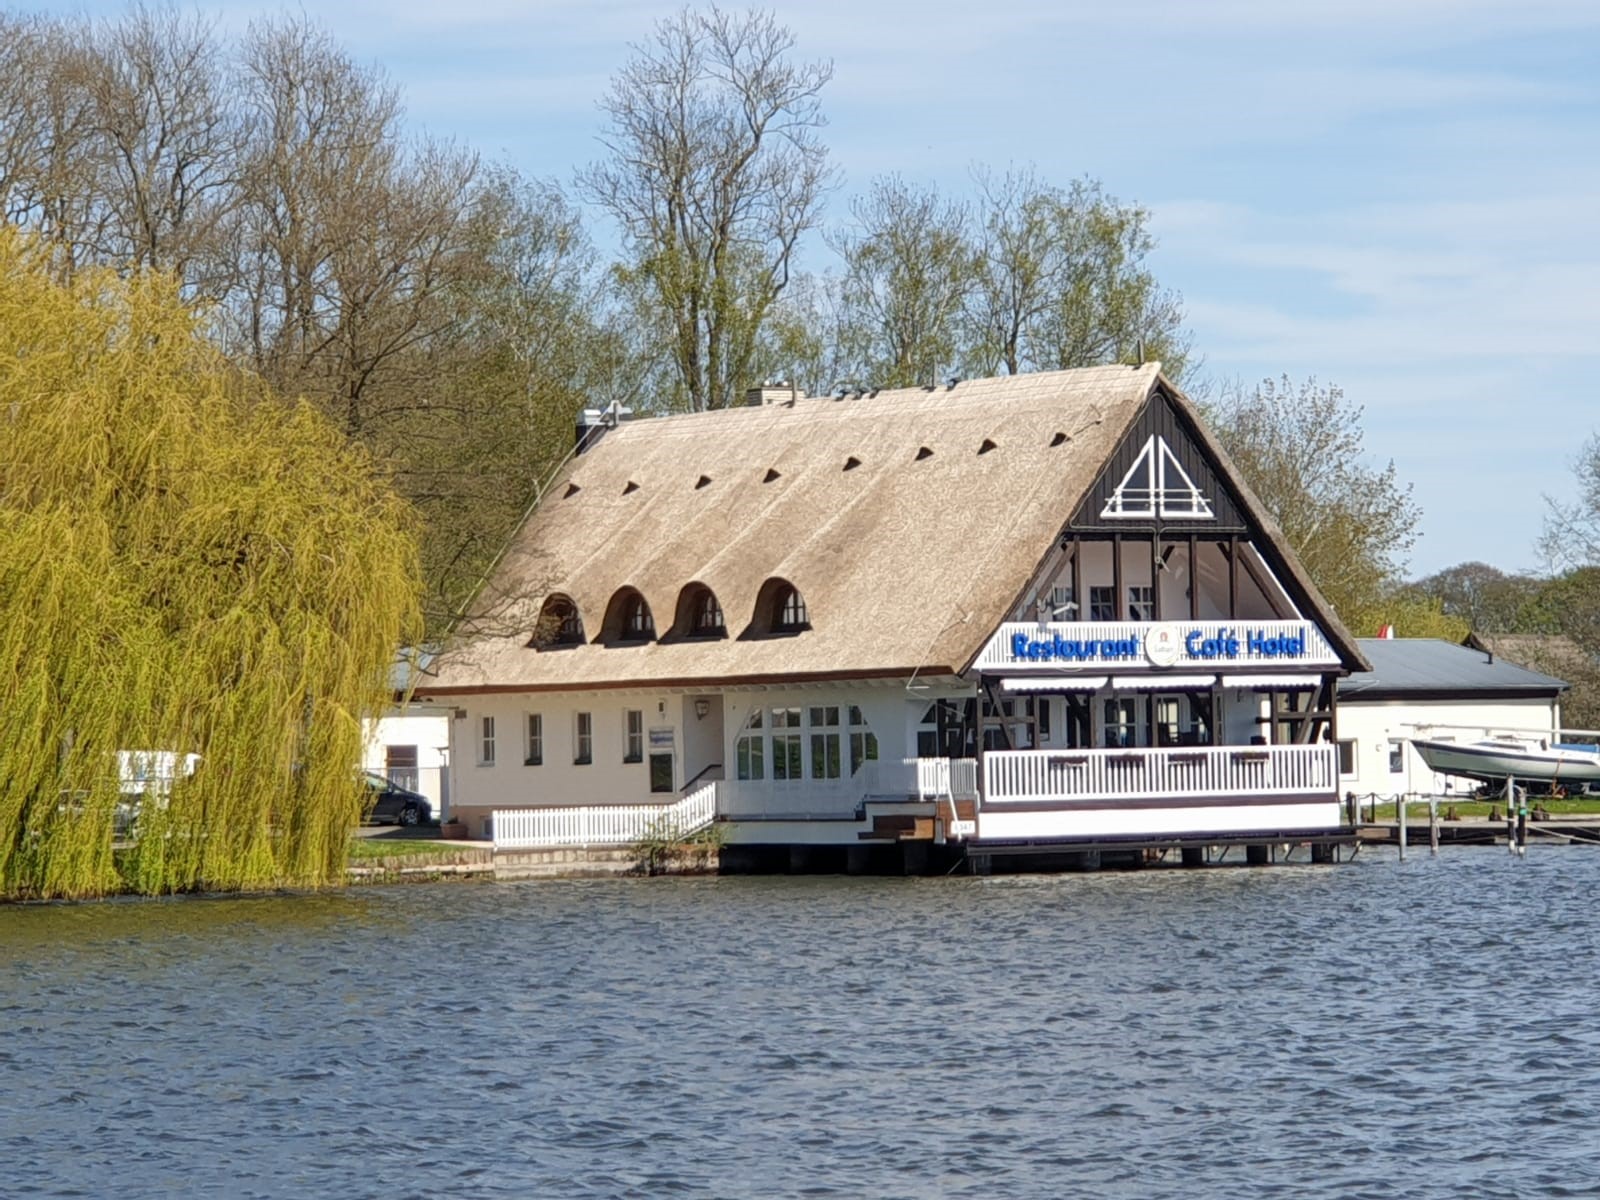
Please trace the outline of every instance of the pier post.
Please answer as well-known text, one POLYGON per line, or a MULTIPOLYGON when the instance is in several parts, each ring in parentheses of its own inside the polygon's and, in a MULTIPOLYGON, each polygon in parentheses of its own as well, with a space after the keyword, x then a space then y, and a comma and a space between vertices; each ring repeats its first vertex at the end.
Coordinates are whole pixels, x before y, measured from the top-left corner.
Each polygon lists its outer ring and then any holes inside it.
POLYGON ((1505 796, 1506 802, 1506 832, 1508 852, 1513 855, 1518 854, 1516 817, 1515 781, 1513 776, 1508 776, 1506 782, 1505 796))
POLYGON ((930 842, 909 842, 902 843, 902 874, 908 876, 927 874, 930 842))
POLYGON ((1248 866, 1264 866, 1269 864, 1269 847, 1264 845, 1247 845, 1246 850, 1246 860, 1248 866))
POLYGON ((1204 847, 1183 847, 1181 853, 1182 865, 1187 868, 1194 867, 1203 867, 1205 864, 1204 847))
POLYGON ((1402 794, 1397 797, 1397 823, 1399 860, 1404 862, 1407 845, 1406 796, 1402 794))
POLYGON ((1437 804, 1436 798, 1430 797, 1429 802, 1429 828, 1430 852, 1431 856, 1437 856, 1439 850, 1440 836, 1440 828, 1437 804))

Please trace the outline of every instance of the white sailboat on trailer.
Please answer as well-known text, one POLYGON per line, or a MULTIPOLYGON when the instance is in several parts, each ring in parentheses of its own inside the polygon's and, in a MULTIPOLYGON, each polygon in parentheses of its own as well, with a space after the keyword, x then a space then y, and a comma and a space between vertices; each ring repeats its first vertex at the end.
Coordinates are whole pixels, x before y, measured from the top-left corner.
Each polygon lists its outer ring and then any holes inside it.
POLYGON ((1429 738, 1412 738, 1411 742, 1428 766, 1437 773, 1463 777, 1490 783, 1502 783, 1509 777, 1520 781, 1579 786, 1600 783, 1600 748, 1592 744, 1553 743, 1543 738, 1503 736, 1467 742, 1429 738))

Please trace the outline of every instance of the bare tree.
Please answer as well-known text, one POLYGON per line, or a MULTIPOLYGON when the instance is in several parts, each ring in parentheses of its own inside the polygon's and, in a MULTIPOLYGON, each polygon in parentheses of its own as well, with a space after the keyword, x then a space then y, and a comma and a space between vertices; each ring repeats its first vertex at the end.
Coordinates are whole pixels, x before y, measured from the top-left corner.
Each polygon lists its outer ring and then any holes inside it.
POLYGON ((823 125, 818 96, 832 73, 831 63, 792 63, 793 35, 768 13, 730 13, 714 7, 707 10, 684 9, 661 23, 615 78, 601 106, 611 124, 602 140, 610 157, 578 173, 582 193, 618 222, 629 256, 622 283, 636 283, 656 299, 684 404, 696 411, 734 404, 748 382, 772 305, 788 285, 797 243, 816 223, 831 175, 817 131, 823 125))
POLYGON ((977 371, 1072 368, 1144 358, 1161 360, 1168 375, 1181 376, 1189 351, 1180 298, 1159 286, 1144 261, 1154 244, 1147 209, 1119 203, 1092 180, 1077 181, 1065 189, 1042 183, 1031 170, 1013 170, 998 176, 982 170, 976 174, 981 200, 977 254, 979 264, 969 310, 972 329, 972 354, 977 371))
POLYGON ((1545 555, 1552 563, 1569 567, 1600 566, 1600 432, 1590 437, 1572 466, 1579 495, 1568 503, 1546 496, 1547 511, 1544 531, 1540 544, 1545 555))
POLYGON ((407 144, 401 135, 398 94, 379 73, 358 67, 320 30, 300 20, 252 26, 244 47, 245 86, 251 124, 235 238, 244 270, 234 306, 235 328, 256 368, 279 388, 308 394, 329 409, 352 436, 368 437, 387 414, 417 403, 412 352, 447 330, 452 316, 444 298, 464 257, 464 238, 476 157, 442 143, 407 144))
POLYGON ((168 271, 214 295, 227 285, 212 269, 218 264, 215 242, 219 226, 237 200, 240 132, 236 116, 226 101, 227 83, 211 21, 138 5, 119 21, 96 27, 86 49, 82 81, 93 140, 95 185, 106 216, 94 257, 137 269, 154 268, 168 271))
POLYGON ((98 191, 93 115, 85 83, 91 71, 86 30, 47 19, 0 15, 0 44, 7 48, 0 60, 0 193, 6 220, 35 233, 52 248, 55 266, 69 276, 78 264, 91 262, 107 216, 98 191))
POLYGON ((861 386, 896 387, 932 382, 940 372, 955 370, 963 354, 961 316, 974 282, 976 264, 968 233, 968 212, 964 205, 941 198, 935 188, 921 188, 892 175, 874 181, 868 193, 852 202, 853 229, 835 235, 834 244, 844 261, 842 358, 853 367, 851 382, 861 386))

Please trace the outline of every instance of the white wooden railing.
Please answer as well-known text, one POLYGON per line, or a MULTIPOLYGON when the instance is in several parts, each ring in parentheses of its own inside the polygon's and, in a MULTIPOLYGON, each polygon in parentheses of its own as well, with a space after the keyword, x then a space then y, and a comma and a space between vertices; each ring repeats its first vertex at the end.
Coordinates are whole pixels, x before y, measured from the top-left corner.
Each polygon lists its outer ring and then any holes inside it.
POLYGON ((916 763, 918 797, 922 800, 945 798, 977 798, 977 760, 970 759, 920 758, 907 761, 916 763))
POLYGON ((1329 745, 1145 748, 1141 749, 993 751, 983 755, 984 805, 1014 802, 1069 802, 1087 800, 1186 798, 1201 796, 1302 795, 1335 796, 1338 782, 1336 747, 1329 745))
POLYGON ((708 782, 674 803, 647 805, 611 805, 495 810, 492 825, 495 849, 514 849, 624 845, 652 837, 683 838, 710 824, 716 815, 716 782, 708 782))
POLYGON ((941 797, 972 798, 977 797, 977 763, 974 759, 918 758, 873 761, 865 765, 862 771, 858 797, 914 796, 923 801, 931 801, 941 797))

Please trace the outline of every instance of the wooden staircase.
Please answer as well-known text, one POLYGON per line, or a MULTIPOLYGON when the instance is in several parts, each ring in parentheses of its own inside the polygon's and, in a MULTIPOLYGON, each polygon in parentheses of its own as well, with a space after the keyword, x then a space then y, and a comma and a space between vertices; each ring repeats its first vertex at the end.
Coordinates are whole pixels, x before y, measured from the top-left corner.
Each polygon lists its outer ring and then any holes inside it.
POLYGON ((941 827, 948 823, 948 813, 953 805, 956 820, 971 821, 976 819, 977 803, 971 799, 952 800, 942 799, 934 804, 935 814, 923 815, 902 813, 874 815, 872 829, 858 832, 858 839, 865 841, 897 842, 934 840, 941 827))

